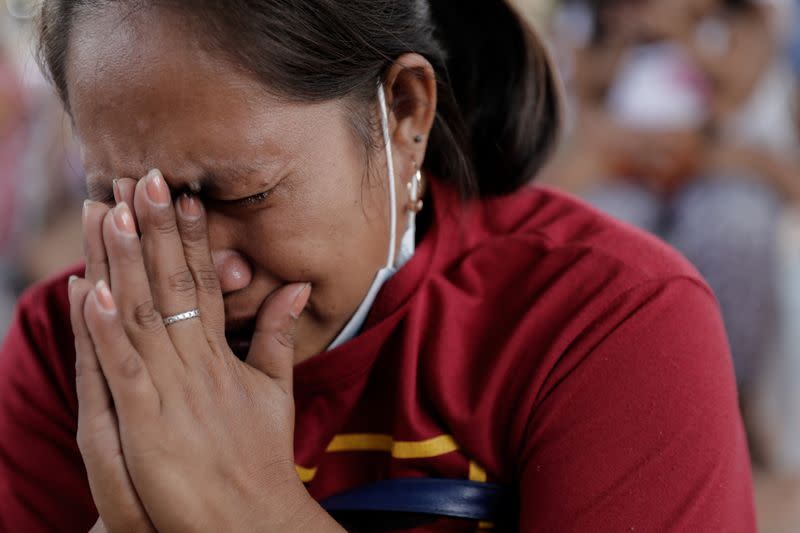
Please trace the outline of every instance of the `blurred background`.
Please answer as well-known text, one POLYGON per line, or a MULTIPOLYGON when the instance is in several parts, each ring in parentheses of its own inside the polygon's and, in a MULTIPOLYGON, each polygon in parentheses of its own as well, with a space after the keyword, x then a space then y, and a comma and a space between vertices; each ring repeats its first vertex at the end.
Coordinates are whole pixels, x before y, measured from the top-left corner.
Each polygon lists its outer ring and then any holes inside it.
MULTIPOLYGON (((538 181, 576 194, 603 211, 661 237, 682 252, 703 273, 719 299, 730 341, 755 471, 760 529, 764 532, 800 532, 800 149, 800 0, 514 0, 547 41, 564 82, 568 121, 561 149, 538 181)), ((6 332, 17 296, 27 286, 81 260, 80 211, 85 193, 79 155, 68 120, 34 63, 31 33, 34 0, 0 0, 0 336, 6 332)))

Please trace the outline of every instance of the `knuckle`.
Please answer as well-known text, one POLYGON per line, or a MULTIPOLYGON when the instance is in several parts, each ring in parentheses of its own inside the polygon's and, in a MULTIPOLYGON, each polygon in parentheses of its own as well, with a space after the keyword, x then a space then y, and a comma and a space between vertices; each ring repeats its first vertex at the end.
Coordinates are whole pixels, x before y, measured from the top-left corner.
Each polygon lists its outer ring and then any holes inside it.
POLYGON ((76 442, 81 453, 84 457, 89 458, 96 456, 102 447, 101 443, 103 436, 98 426, 100 422, 98 416, 88 418, 84 417, 79 418, 76 436, 76 442))
POLYGON ((194 277, 188 267, 168 276, 167 282, 169 290, 181 294, 192 294, 195 289, 194 277))
POLYGON ((79 450, 83 456, 87 456, 91 454, 93 450, 94 446, 94 439, 90 435, 85 428, 85 424, 79 422, 76 438, 76 442, 78 446, 79 450))
POLYGON ((180 223, 180 231, 184 239, 191 241, 202 241, 205 234, 204 229, 206 228, 202 218, 194 220, 184 219, 183 218, 180 223))
POLYGON ((282 329, 277 331, 274 335, 275 340, 282 346, 289 349, 294 349, 295 340, 293 332, 290 330, 282 329))
POLYGON ((89 363, 86 356, 79 354, 76 358, 75 368, 76 380, 81 380, 90 377, 98 372, 97 364, 89 363))
POLYGON ((134 323, 138 328, 147 332, 154 332, 160 330, 163 323, 161 315, 154 307, 152 300, 147 301, 139 304, 134 307, 132 319, 134 323))
MULTIPOLYGON (((142 249, 138 241, 126 242, 120 242, 115 240, 111 243, 109 252, 113 260, 121 263, 127 266, 130 265, 132 266, 137 264, 141 259, 142 249)), ((108 260, 104 262, 108 265, 108 260)), ((104 265, 98 265, 98 267, 102 267, 104 265)))
POLYGON ((219 279, 216 270, 210 267, 203 267, 196 270, 195 276, 198 289, 206 293, 214 293, 219 292, 220 288, 219 279))
POLYGON ((163 210, 165 211, 152 215, 154 216, 149 217, 148 225, 149 229, 153 231, 156 236, 167 237, 171 237, 177 234, 177 228, 175 222, 174 217, 169 215, 168 210, 163 210))
POLYGON ((144 365, 138 353, 134 352, 128 352, 121 356, 119 363, 119 371, 121 376, 126 379, 135 379, 141 376, 141 375, 144 370, 144 365))

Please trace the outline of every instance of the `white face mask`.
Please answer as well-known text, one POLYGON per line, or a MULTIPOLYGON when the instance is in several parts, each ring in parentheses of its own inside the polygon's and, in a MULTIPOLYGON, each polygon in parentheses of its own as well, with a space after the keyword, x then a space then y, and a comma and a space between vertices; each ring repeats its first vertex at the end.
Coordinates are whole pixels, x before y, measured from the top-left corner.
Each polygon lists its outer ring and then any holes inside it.
MULTIPOLYGON (((397 182, 395 176, 387 106, 384 87, 381 83, 378 87, 378 96, 380 108, 382 128, 386 152, 387 166, 389 181, 389 194, 390 216, 389 224, 390 232, 389 246, 386 265, 378 271, 364 299, 345 327, 327 349, 331 350, 343 344, 357 335, 364 323, 378 293, 382 287, 413 255, 415 251, 415 220, 416 212, 410 211, 408 215, 407 227, 401 240, 399 253, 396 252, 397 244, 397 182)), ((417 180, 412 180, 411 196, 416 198, 418 184, 417 180)))

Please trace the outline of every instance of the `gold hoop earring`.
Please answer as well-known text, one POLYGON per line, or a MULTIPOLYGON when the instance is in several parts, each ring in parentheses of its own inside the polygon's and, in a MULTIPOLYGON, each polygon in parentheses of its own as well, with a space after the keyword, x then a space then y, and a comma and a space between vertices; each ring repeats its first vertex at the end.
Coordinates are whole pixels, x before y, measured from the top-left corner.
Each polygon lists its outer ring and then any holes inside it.
POLYGON ((416 171, 410 182, 407 185, 409 200, 406 206, 406 211, 410 213, 419 213, 423 208, 424 187, 425 185, 421 171, 417 165, 415 164, 416 171))

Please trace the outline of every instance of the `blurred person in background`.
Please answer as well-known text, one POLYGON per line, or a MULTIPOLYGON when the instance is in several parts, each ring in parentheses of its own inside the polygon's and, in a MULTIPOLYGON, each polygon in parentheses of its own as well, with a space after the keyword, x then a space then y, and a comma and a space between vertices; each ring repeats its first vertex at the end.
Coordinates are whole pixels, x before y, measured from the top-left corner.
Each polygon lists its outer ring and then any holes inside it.
MULTIPOLYGON (((790 206, 783 212, 777 237, 778 251, 777 261, 778 309, 775 334, 769 347, 764 367, 758 378, 753 401, 750 405, 747 420, 760 467, 768 474, 793 477, 796 481, 796 488, 782 490, 778 501, 790 494, 788 501, 794 509, 795 524, 800 524, 800 327, 800 217, 800 205, 790 206)), ((785 75, 789 104, 784 109, 783 122, 790 124, 794 118, 794 126, 800 135, 797 98, 800 78, 800 2, 795 2, 793 12, 790 4, 783 14, 785 35, 780 44, 784 54, 785 75)), ((800 180, 800 175, 795 174, 794 179, 800 180)))
MULTIPOLYGON (((12 230, 19 215, 19 203, 14 201, 18 194, 23 155, 25 150, 28 129, 27 124, 26 108, 15 62, 5 44, 5 40, 0 37, 0 271, 3 275, 0 279, 0 332, 5 332, 10 319, 16 294, 12 273, 13 269, 11 262, 14 255, 12 249, 12 230)), ((6 15, 0 10, 0 18, 6 15)))
POLYGON ((14 302, 24 288, 65 268, 80 259, 80 201, 85 195, 80 162, 69 128, 69 121, 55 96, 33 64, 26 36, 30 31, 28 19, 11 17, 27 15, 31 9, 30 2, 16 2, 0 8, 0 274, 0 317, 0 333, 5 333, 10 322, 14 302))
POLYGON ((776 61, 778 46, 768 6, 760 2, 744 0, 691 0, 671 1, 605 0, 574 3, 592 20, 592 30, 577 55, 571 88, 578 110, 570 146, 548 172, 548 180, 577 192, 607 213, 661 236, 680 250, 698 267, 719 298, 731 343, 738 379, 745 394, 758 371, 775 319, 775 241, 779 215, 785 203, 800 202, 800 184, 797 179, 797 135, 788 112, 791 86, 785 67, 776 61))

